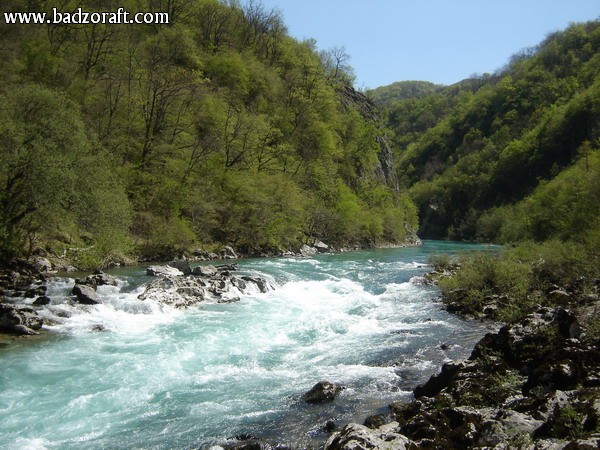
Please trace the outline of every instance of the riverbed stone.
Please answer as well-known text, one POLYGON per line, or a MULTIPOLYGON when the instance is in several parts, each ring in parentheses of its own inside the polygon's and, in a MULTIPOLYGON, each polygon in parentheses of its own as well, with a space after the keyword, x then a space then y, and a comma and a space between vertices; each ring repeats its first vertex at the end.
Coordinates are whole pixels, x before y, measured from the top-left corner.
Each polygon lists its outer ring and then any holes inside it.
POLYGON ((153 280, 146 284, 144 292, 137 298, 141 300, 151 300, 178 308, 184 308, 195 305, 204 300, 206 295, 204 287, 200 284, 200 280, 195 277, 175 276, 164 276, 153 280))
POLYGON ((23 295, 27 298, 34 298, 36 297, 45 295, 45 294, 47 290, 47 286, 45 285, 40 285, 36 286, 32 286, 27 289, 23 295))
POLYGON ((250 276, 246 275, 241 277, 242 280, 248 283, 252 283, 256 285, 261 293, 265 293, 273 289, 273 288, 265 278, 258 276, 250 276))

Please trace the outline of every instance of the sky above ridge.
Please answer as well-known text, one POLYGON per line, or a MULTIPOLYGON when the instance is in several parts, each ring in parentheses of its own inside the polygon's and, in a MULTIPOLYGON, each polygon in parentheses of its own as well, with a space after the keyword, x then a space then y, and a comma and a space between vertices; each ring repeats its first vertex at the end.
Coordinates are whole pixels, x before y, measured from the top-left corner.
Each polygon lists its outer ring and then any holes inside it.
POLYGON ((405 80, 424 80, 442 84, 452 84, 473 74, 491 73, 505 65, 511 56, 519 50, 539 44, 548 33, 564 29, 572 22, 581 22, 600 18, 600 0, 364 0, 259 0, 265 7, 280 9, 290 34, 300 40, 314 38, 320 51, 343 46, 351 58, 349 62, 356 72, 356 88, 372 88, 405 80))

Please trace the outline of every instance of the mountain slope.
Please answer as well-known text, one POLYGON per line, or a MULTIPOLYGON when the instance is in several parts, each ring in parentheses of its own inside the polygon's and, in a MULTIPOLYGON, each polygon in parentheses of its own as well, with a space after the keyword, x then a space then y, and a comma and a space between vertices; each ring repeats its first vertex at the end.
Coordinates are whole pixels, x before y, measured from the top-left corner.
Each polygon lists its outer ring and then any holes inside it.
POLYGON ((530 231, 511 235, 491 226, 491 209, 522 202, 533 193, 533 199, 541 197, 536 190, 581 159, 598 153, 600 133, 600 29, 598 21, 574 25, 563 32, 552 34, 536 48, 520 53, 499 73, 449 87, 420 99, 399 100, 389 113, 389 126, 396 134, 397 171, 401 184, 407 187, 420 210, 421 234, 425 237, 464 239, 482 238, 495 240, 542 239, 553 237, 552 233, 530 231))
MULTIPOLYGON (((83 265, 98 265, 109 255, 132 254, 147 258, 167 258, 196 246, 232 245, 247 255, 296 248, 311 237, 337 245, 372 245, 382 241, 401 242, 416 229, 416 211, 408 197, 397 190, 381 128, 377 118, 363 114, 364 99, 353 99, 349 76, 316 51, 313 41, 300 42, 288 36, 280 15, 253 1, 242 7, 236 3, 213 0, 177 0, 166 2, 127 0, 119 3, 66 0, 60 5, 65 12, 81 7, 86 11, 123 7, 129 11, 170 11, 170 25, 0 25, 3 65, 0 71, 0 104, 7 113, 0 124, 1 165, 0 232, 5 256, 46 247, 48 252, 68 252, 83 265), (30 111, 32 98, 41 102, 37 111, 30 111), (63 119, 56 121, 52 110, 57 110, 63 119), (66 158, 66 164, 58 164, 58 156, 66 158)), ((2 11, 41 11, 45 3, 14 0, 3 2, 2 11)))

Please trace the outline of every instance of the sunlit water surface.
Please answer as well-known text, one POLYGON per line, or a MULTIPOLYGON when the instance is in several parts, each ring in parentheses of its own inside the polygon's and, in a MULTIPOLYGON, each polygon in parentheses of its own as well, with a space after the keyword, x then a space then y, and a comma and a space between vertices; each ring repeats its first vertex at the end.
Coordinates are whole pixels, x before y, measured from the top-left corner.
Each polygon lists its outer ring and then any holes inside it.
POLYGON ((48 288, 53 305, 41 308, 41 314, 59 321, 44 337, 32 340, 18 339, 0 347, 0 448, 148 448, 203 448, 246 433, 297 447, 317 445, 327 439, 322 427, 330 418, 339 426, 350 421, 363 421, 366 416, 382 410, 389 402, 410 400, 412 388, 438 370, 443 362, 466 357, 472 346, 487 330, 481 323, 466 321, 443 310, 436 300, 437 289, 416 284, 414 278, 426 273, 429 253, 467 251, 478 247, 452 243, 426 242, 422 247, 378 250, 300 258, 239 260, 240 272, 266 274, 276 288, 268 293, 253 293, 232 304, 201 303, 196 309, 176 310, 137 298, 147 278, 142 268, 112 270, 120 286, 98 288, 105 304, 93 306, 73 305, 68 296, 73 279, 54 280, 48 288), (335 402, 324 405, 306 405, 300 396, 320 380, 329 380, 346 386, 335 402))

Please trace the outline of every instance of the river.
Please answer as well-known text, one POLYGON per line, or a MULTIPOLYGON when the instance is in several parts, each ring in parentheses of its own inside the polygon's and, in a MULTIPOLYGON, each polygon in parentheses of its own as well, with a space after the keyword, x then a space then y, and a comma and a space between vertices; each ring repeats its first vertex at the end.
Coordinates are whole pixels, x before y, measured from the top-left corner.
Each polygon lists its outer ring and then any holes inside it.
POLYGON ((484 324, 447 313, 435 299, 439 291, 414 281, 428 270, 427 259, 431 253, 451 253, 482 248, 467 244, 427 241, 420 247, 375 250, 300 258, 240 259, 240 272, 265 274, 276 289, 268 292, 244 295, 239 302, 228 304, 203 303, 198 307, 179 311, 137 298, 148 278, 142 268, 120 268, 109 271, 118 278, 119 285, 98 287, 104 305, 72 305, 69 294, 73 279, 52 280, 47 291, 52 301, 41 313, 55 322, 40 339, 14 339, 0 347, 0 448, 15 449, 72 448, 85 449, 108 448, 206 448, 243 433, 299 447, 319 445, 328 437, 321 428, 330 419, 340 426, 382 410, 392 401, 410 401, 412 388, 440 370, 441 363, 466 357, 477 340, 488 330, 484 324), (300 396, 321 379, 341 384, 346 388, 332 404, 306 405, 300 396))

